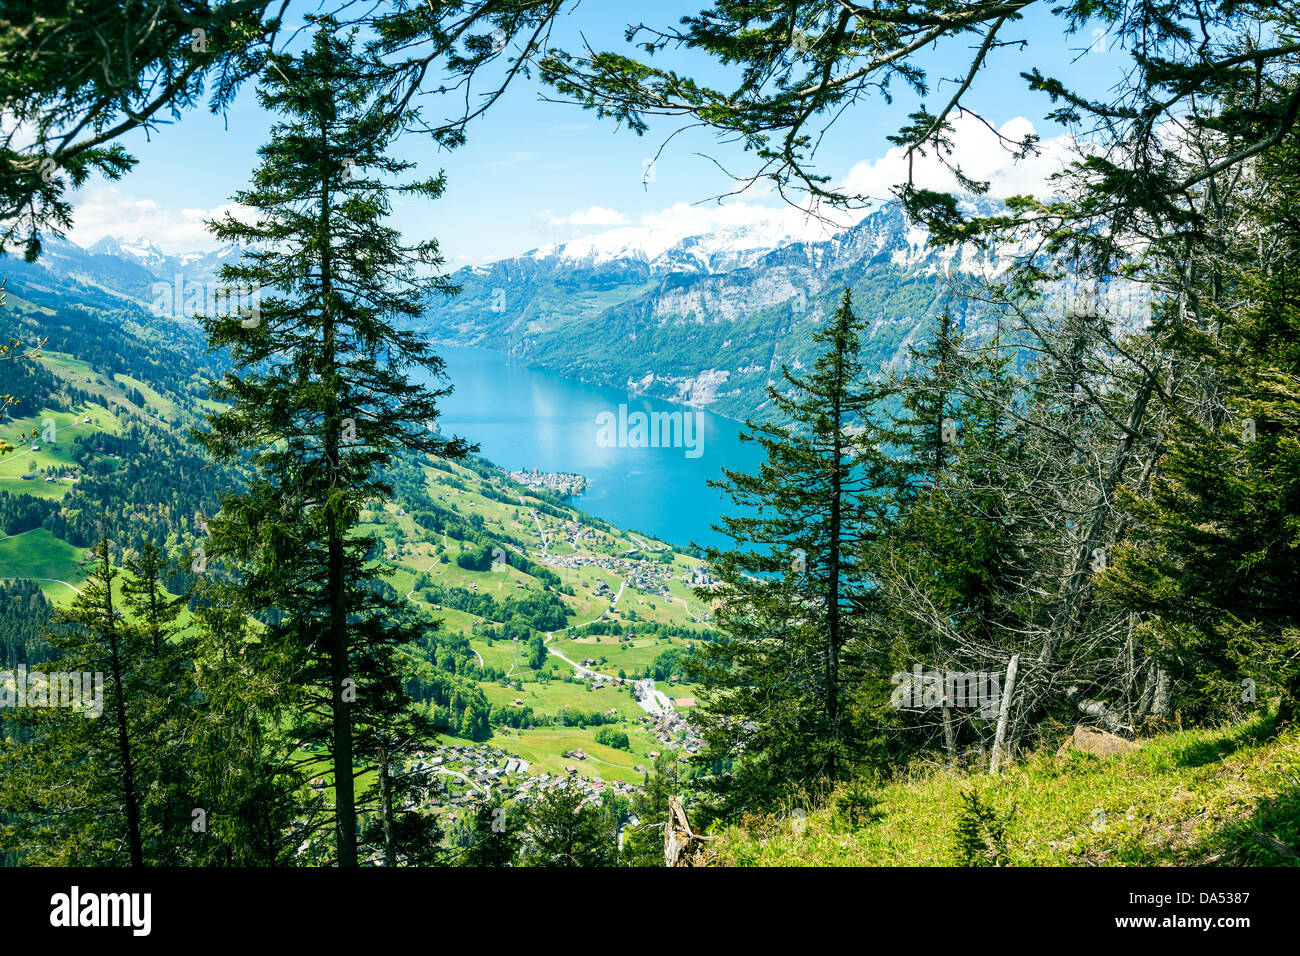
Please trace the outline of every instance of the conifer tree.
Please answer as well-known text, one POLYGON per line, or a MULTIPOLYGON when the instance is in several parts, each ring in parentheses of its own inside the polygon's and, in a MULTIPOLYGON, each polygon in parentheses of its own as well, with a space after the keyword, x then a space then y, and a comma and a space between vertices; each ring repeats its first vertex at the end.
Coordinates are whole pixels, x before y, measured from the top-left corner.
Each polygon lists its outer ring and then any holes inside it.
POLYGON ((455 859, 458 865, 469 867, 505 867, 515 863, 522 847, 526 815, 520 806, 507 806, 499 797, 490 797, 474 803, 469 810, 466 822, 457 835, 458 854, 455 859))
POLYGON ((287 731, 294 725, 289 712, 300 700, 285 675, 292 672, 285 657, 292 648, 260 640, 261 628, 250 619, 243 602, 218 603, 240 595, 234 588, 201 586, 195 611, 198 654, 195 670, 196 696, 185 759, 194 794, 188 840, 195 863, 211 866, 285 866, 308 861, 298 849, 319 840, 318 834, 333 823, 322 792, 311 787, 317 761, 303 758, 296 738, 287 731))
POLYGON ((142 726, 149 728, 152 744, 141 754, 140 763, 150 783, 143 795, 145 816, 154 820, 157 829, 148 833, 154 844, 148 855, 156 865, 183 865, 190 861, 186 849, 191 833, 194 785, 187 767, 186 750, 195 702, 193 634, 182 633, 178 620, 186 600, 168 594, 162 582, 169 572, 163 554, 155 544, 146 542, 136 556, 127 559, 121 587, 124 618, 134 627, 147 667, 137 671, 137 694, 132 702, 142 726))
POLYGON ((369 563, 375 540, 356 531, 363 504, 393 496, 382 470, 403 452, 459 458, 468 446, 436 435, 437 402, 450 388, 424 385, 409 374, 419 368, 437 383, 443 363, 410 327, 430 296, 456 291, 436 270, 443 263, 434 239, 407 246, 386 222, 392 192, 430 200, 442 194, 443 177, 392 186, 413 164, 388 157, 386 149, 402 128, 385 95, 349 53, 353 37, 336 35, 332 20, 320 19, 306 53, 272 57, 258 98, 265 108, 280 114, 250 188, 234 198, 258 213, 253 223, 228 215, 211 226, 217 238, 246 246, 244 260, 223 270, 222 281, 261 292, 255 309, 203 318, 213 348, 229 348, 237 370, 213 386, 214 397, 229 404, 198 437, 217 458, 228 462, 247 454, 251 475, 248 491, 227 497, 212 527, 212 551, 235 577, 243 604, 266 625, 259 639, 273 647, 290 670, 283 678, 299 696, 289 732, 332 767, 337 864, 357 864, 357 776, 374 762, 374 734, 407 710, 398 649, 416 639, 424 625, 391 593, 376 586, 381 573, 369 563))
POLYGON ((602 808, 585 802, 582 791, 566 782, 544 793, 529 810, 526 827, 526 843, 523 859, 524 865, 550 867, 603 867, 616 865, 618 856, 616 828, 602 808))
POLYGON ((1213 277, 1223 296, 1198 298, 1196 312, 1168 329, 1169 346, 1183 366, 1197 370, 1196 380, 1180 382, 1178 407, 1168 421, 1159 469, 1146 491, 1124 496, 1133 513, 1131 530, 1105 580, 1109 589, 1144 617, 1141 634, 1181 687, 1185 711, 1234 715, 1271 692, 1280 695, 1279 720, 1293 723, 1300 715, 1300 543, 1295 518, 1300 504, 1300 320, 1300 226, 1294 216, 1293 198, 1300 183, 1300 142, 1293 136, 1260 160, 1239 193, 1213 277))
MULTIPOLYGON (((730 775, 715 777, 713 786, 723 805, 771 801, 790 786, 832 781, 844 774, 851 748, 844 705, 846 647, 853 641, 855 616, 869 600, 859 560, 860 551, 886 519, 886 496, 873 499, 872 490, 891 487, 897 476, 878 442, 883 432, 872 417, 873 407, 884 400, 885 389, 868 381, 860 356, 860 324, 847 289, 829 324, 814 336, 825 350, 805 376, 784 369, 785 388, 769 387, 769 398, 786 423, 749 421, 743 439, 758 442, 767 454, 756 475, 727 470, 720 486, 737 506, 718 529, 736 543, 732 549, 708 548, 705 556, 721 585, 700 595, 716 602, 715 620, 724 638, 702 647, 695 663, 704 686, 702 705, 693 714, 705 738, 705 762, 727 761, 743 753, 730 775)), ((877 667, 853 653, 854 669, 877 667)))
POLYGON ((46 639, 58 656, 41 665, 43 674, 81 675, 82 707, 50 706, 57 685, 50 681, 39 698, 4 714, 6 720, 25 725, 20 743, 6 743, 0 753, 0 810, 13 815, 4 835, 6 845, 26 849, 26 862, 60 865, 143 865, 157 861, 145 856, 158 837, 156 821, 145 816, 150 781, 147 759, 159 742, 145 703, 160 682, 150 659, 152 642, 123 617, 114 597, 114 583, 121 573, 111 564, 108 538, 102 535, 95 551, 98 567, 67 610, 60 612, 46 639))

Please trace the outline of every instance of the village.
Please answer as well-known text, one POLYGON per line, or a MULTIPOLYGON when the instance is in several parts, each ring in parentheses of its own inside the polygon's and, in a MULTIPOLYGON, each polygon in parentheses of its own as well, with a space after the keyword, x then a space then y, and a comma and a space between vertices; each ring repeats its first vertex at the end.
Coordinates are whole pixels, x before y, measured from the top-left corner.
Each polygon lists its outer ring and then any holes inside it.
MULTIPOLYGON (((629 586, 647 595, 657 595, 667 598, 671 597, 668 585, 673 576, 671 567, 660 563, 631 558, 584 554, 574 554, 563 556, 549 555, 546 560, 549 565, 573 570, 586 567, 592 567, 610 571, 621 575, 629 586)), ((610 588, 603 582, 599 582, 596 587, 597 594, 608 594, 610 588)))
POLYGON ((509 478, 534 491, 547 491, 562 497, 571 497, 581 494, 587 488, 587 480, 584 475, 573 473, 556 473, 540 472, 537 468, 530 471, 509 471, 509 478))
MULTIPOLYGON (((447 808, 447 820, 455 820, 462 809, 472 807, 490 796, 525 806, 545 792, 561 787, 576 787, 583 796, 583 804, 599 804, 604 793, 630 795, 639 789, 624 781, 607 781, 582 774, 576 765, 566 765, 564 776, 545 772, 535 776, 529 776, 530 762, 499 748, 486 744, 442 746, 432 753, 418 752, 406 768, 408 773, 426 777, 429 782, 417 804, 422 809, 447 808)), ((581 749, 565 752, 563 757, 579 762, 589 759, 581 749)), ((641 773, 649 772, 645 765, 638 765, 635 770, 641 773)))

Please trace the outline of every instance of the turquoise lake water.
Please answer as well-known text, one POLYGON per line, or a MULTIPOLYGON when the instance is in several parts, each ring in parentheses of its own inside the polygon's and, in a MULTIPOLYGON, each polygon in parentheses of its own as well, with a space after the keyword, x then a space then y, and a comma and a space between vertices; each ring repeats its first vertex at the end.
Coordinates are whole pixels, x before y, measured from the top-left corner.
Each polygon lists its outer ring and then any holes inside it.
POLYGON ((723 467, 752 473, 763 458, 756 444, 740 442, 741 423, 695 409, 567 379, 555 373, 527 367, 499 353, 475 348, 439 347, 455 392, 442 402, 441 430, 480 443, 480 454, 503 468, 582 473, 588 480, 587 492, 570 500, 576 506, 621 528, 646 533, 681 547, 722 543, 727 540, 710 528, 730 505, 719 491, 706 486, 709 479, 720 479, 723 467), (675 447, 649 447, 660 434, 665 444, 675 439, 675 447))

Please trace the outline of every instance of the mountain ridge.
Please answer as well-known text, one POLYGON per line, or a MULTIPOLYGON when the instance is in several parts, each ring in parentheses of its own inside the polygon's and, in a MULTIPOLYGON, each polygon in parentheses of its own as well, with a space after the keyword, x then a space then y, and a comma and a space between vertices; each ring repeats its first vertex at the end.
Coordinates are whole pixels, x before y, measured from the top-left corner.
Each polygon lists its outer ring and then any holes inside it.
MULTIPOLYGON (((977 307, 951 294, 949 276, 987 277, 1005 268, 1005 257, 984 255, 970 248, 931 248, 928 232, 910 223, 895 205, 874 210, 853 226, 822 240, 791 238, 738 254, 718 233, 684 238, 652 258, 643 255, 563 255, 563 246, 540 247, 522 255, 458 270, 450 277, 462 287, 461 296, 431 304, 422 327, 439 344, 479 346, 506 352, 523 361, 585 381, 709 409, 736 419, 764 412, 767 384, 779 381, 782 364, 798 367, 816 359, 812 335, 830 317, 845 288, 851 289, 858 313, 873 323, 865 358, 880 368, 907 360, 907 346, 921 337, 943 301, 975 332, 988 331, 977 307), (702 250, 718 249, 716 256, 700 255, 702 250)), ((983 213, 996 212, 1001 204, 971 197, 967 205, 983 213)))

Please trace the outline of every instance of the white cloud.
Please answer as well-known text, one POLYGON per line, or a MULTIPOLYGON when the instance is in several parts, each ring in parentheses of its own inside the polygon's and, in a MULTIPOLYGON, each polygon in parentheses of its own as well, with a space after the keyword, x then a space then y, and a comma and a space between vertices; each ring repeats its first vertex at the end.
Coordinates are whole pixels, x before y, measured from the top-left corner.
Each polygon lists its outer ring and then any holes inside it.
MULTIPOLYGON (((990 197, 1001 199, 1014 195, 1031 193, 1044 195, 1048 187, 1048 177, 1059 170, 1075 155, 1076 141, 1069 134, 1043 140, 1038 145, 1039 153, 1017 161, 994 132, 976 118, 964 114, 951 120, 954 149, 949 161, 960 167, 968 178, 988 182, 990 197)), ((874 199, 887 199, 891 194, 891 189, 907 180, 908 164, 905 147, 893 147, 881 158, 855 163, 840 185, 846 193, 874 199)), ((951 172, 940 163, 931 148, 926 156, 914 155, 912 165, 913 181, 916 185, 937 190, 956 191, 960 188, 951 172)), ((1017 116, 1003 124, 997 131, 1009 141, 1018 142, 1035 130, 1032 121, 1017 116)))
POLYGON ((566 216, 557 216, 549 209, 537 214, 548 228, 560 228, 572 226, 616 226, 625 225, 630 222, 627 216, 615 210, 597 205, 593 205, 584 210, 577 211, 566 216))
MULTIPOLYGON (((708 236, 695 245, 700 252, 723 250, 739 254, 768 249, 797 240, 820 240, 830 237, 839 228, 790 205, 763 205, 742 201, 696 205, 680 202, 664 209, 644 212, 635 226, 624 216, 619 217, 629 224, 543 246, 537 252, 541 255, 550 255, 563 245, 565 255, 581 258, 590 257, 600 260, 629 255, 643 255, 650 260, 689 237, 708 236)), ((571 223, 572 217, 557 217, 548 213, 541 218, 554 225, 571 223)))
POLYGON ((131 239, 146 237, 168 254, 211 250, 221 245, 204 226, 204 220, 220 217, 229 210, 238 218, 248 220, 253 211, 239 204, 227 203, 209 209, 187 208, 178 210, 165 208, 154 200, 134 198, 113 186, 86 190, 74 194, 74 225, 69 234, 70 239, 80 245, 87 246, 106 236, 131 239))
MULTIPOLYGON (((780 201, 764 182, 753 183, 744 198, 698 205, 679 202, 667 208, 643 213, 635 224, 625 214, 599 206, 561 217, 548 210, 535 215, 537 230, 569 228, 573 237, 561 242, 570 254, 615 255, 638 251, 652 257, 689 237, 723 233, 731 243, 770 247, 797 240, 814 241, 825 239, 859 221, 870 209, 832 210, 821 207, 797 207, 780 201), (615 227, 593 232, 579 228, 593 226, 615 227), (808 208, 820 208, 820 215, 809 214, 808 208)), ((970 178, 990 182, 989 196, 1000 199, 1023 193, 1045 193, 1049 176, 1075 156, 1075 140, 1067 134, 1040 142, 1038 154, 1015 161, 1004 140, 1018 143, 1035 129, 1031 121, 1021 116, 1007 121, 995 132, 973 117, 962 115, 953 119, 954 160, 970 178)), ((848 195, 877 200, 889 200, 893 188, 907 179, 909 165, 903 147, 893 147, 879 158, 856 163, 837 186, 848 195)), ((913 181, 928 188, 959 191, 957 181, 932 155, 913 157, 913 181)), ((543 253, 556 245, 542 246, 543 253)))
POLYGON ((837 230, 803 209, 783 203, 769 206, 743 201, 731 201, 720 204, 697 205, 679 202, 666 209, 644 213, 641 218, 641 226, 654 230, 677 234, 680 238, 712 232, 732 230, 763 231, 812 240, 827 238, 837 230))

